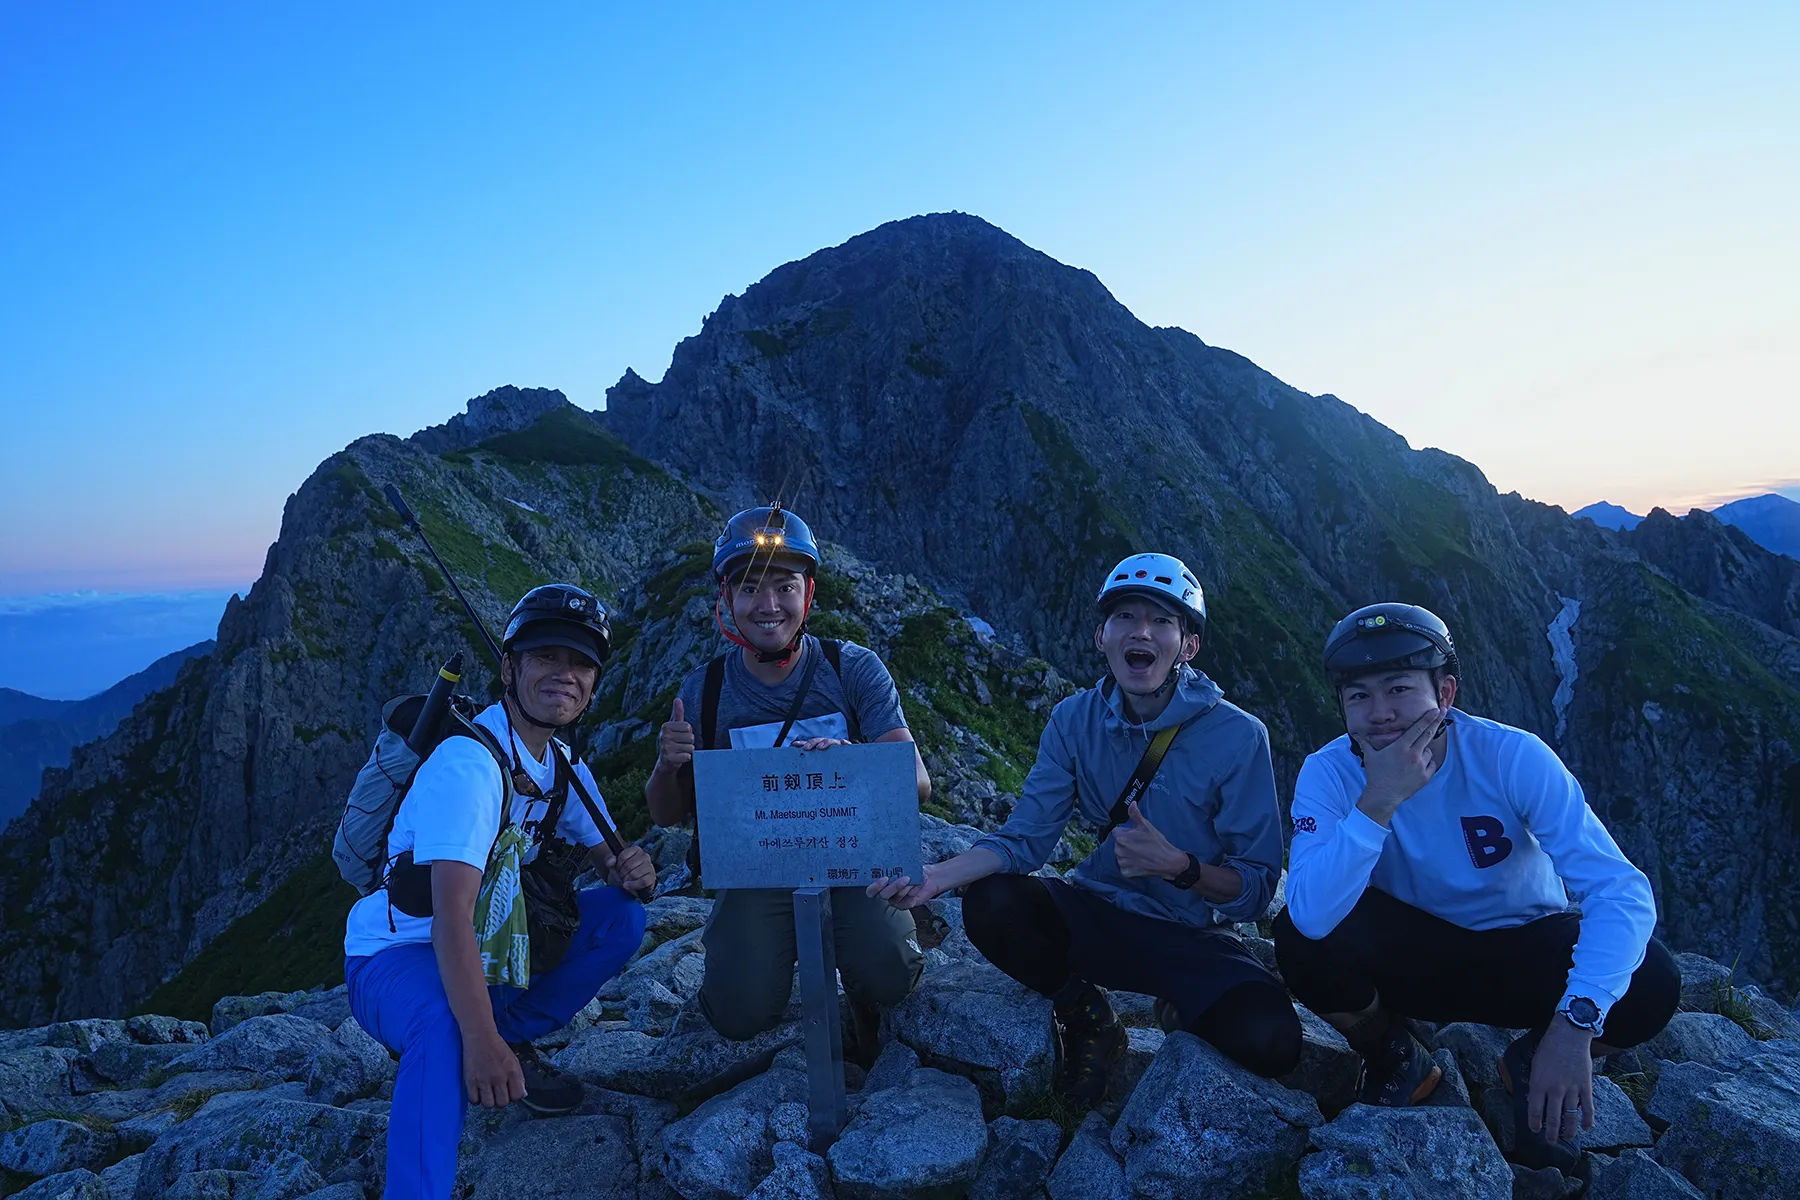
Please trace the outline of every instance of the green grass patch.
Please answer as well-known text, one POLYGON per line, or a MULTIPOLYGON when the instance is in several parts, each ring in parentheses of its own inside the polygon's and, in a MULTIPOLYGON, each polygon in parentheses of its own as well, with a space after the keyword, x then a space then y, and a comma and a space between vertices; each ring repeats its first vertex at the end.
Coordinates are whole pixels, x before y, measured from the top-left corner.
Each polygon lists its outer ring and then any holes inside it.
POLYGON ((478 449, 518 462, 631 470, 636 473, 663 475, 661 469, 630 450, 621 440, 602 429, 590 418, 571 406, 552 410, 526 429, 497 436, 481 443, 478 449))
POLYGON ((235 921, 178 974, 151 993, 135 1011, 208 1021, 214 1004, 220 997, 335 986, 343 982, 343 939, 347 914, 357 898, 355 890, 342 880, 328 851, 291 874, 254 910, 235 921))

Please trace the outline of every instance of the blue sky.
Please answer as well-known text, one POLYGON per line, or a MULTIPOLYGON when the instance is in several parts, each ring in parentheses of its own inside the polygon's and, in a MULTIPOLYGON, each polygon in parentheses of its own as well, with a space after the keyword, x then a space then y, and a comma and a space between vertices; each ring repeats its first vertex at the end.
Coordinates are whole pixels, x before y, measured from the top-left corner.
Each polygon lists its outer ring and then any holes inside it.
POLYGON ((1240 351, 1301 388, 1340 395, 1408 436, 1474 460, 1497 485, 1573 508, 1603 496, 1642 512, 1800 484, 1800 39, 1796 5, 1512 7, 1502 16, 1415 6, 1024 5, 750 6, 71 4, 0 6, 0 339, 7 435, 0 443, 0 593, 217 591, 253 580, 288 495, 322 458, 364 432, 411 432, 499 383, 558 387, 591 408, 628 365, 653 379, 716 303, 778 265, 893 218, 949 208, 977 213, 1060 259, 1093 270, 1138 316, 1240 351))

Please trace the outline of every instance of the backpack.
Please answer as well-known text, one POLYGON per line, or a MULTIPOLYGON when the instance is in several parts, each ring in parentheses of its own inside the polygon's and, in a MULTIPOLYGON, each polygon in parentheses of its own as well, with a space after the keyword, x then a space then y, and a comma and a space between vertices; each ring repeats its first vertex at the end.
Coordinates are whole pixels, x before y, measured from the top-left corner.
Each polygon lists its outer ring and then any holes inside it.
POLYGON ((481 743, 493 755, 504 781, 503 814, 510 812, 513 790, 510 760, 495 736, 473 721, 480 709, 469 697, 453 696, 429 742, 425 755, 416 754, 406 743, 426 699, 422 694, 391 699, 383 708, 382 723, 373 750, 352 785, 334 841, 332 855, 342 877, 364 897, 381 888, 387 860, 387 845, 399 807, 425 757, 448 737, 470 737, 481 743))

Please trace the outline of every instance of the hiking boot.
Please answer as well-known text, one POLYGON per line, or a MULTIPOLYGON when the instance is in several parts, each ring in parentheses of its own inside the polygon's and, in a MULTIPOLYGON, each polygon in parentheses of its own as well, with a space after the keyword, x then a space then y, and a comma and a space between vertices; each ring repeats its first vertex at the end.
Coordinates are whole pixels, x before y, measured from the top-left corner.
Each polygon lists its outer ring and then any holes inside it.
POLYGON ((1566 1175, 1572 1172, 1580 1158, 1581 1151, 1576 1143, 1558 1138, 1559 1129, 1549 1129, 1534 1133, 1529 1126, 1528 1103, 1531 1063, 1541 1036, 1540 1032, 1529 1032, 1511 1043, 1498 1061, 1500 1080, 1510 1097, 1514 1126, 1514 1144, 1513 1161, 1533 1171, 1551 1165, 1566 1175))
POLYGON ((1390 1107, 1410 1107, 1426 1099, 1436 1087, 1444 1072, 1403 1022, 1395 1018, 1382 1041, 1372 1054, 1365 1055, 1362 1078, 1359 1084, 1359 1099, 1366 1104, 1390 1107))
POLYGON ((545 1061, 531 1043, 509 1044, 519 1062, 527 1093, 521 1102, 528 1110, 541 1115, 562 1115, 575 1111, 582 1102, 585 1090, 581 1079, 545 1061))
POLYGON ((1183 1028, 1179 1011, 1174 1002, 1166 999, 1157 999, 1153 1006, 1153 1013, 1158 1025, 1165 1034, 1175 1032, 1183 1028))
POLYGON ((1090 985, 1085 988, 1078 999, 1066 1009, 1058 1008, 1056 1018, 1060 1033, 1062 1063, 1060 1089, 1071 1103, 1083 1109, 1091 1108, 1104 1096, 1113 1065, 1124 1055, 1128 1044, 1126 1032, 1101 990, 1090 985))

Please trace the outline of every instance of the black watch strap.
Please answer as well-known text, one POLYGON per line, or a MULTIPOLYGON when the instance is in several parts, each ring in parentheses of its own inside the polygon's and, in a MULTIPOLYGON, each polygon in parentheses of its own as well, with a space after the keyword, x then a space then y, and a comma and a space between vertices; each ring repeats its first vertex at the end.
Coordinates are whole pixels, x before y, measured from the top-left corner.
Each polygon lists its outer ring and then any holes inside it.
POLYGON ((1174 886, 1185 891, 1191 889, 1199 881, 1202 870, 1202 864, 1194 854, 1188 853, 1188 865, 1186 869, 1170 881, 1174 886))

